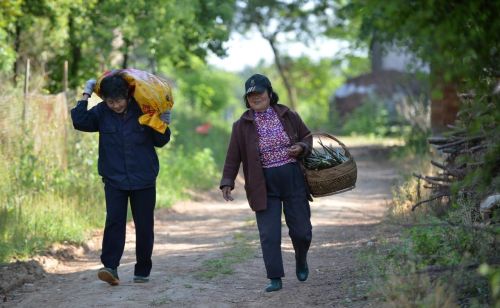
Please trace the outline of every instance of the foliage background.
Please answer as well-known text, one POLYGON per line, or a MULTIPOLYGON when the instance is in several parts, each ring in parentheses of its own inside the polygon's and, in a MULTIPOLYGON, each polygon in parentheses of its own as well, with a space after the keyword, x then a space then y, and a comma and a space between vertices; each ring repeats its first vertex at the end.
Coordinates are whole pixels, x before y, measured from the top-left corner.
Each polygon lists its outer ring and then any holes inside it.
MULTIPOLYGON (((146 70, 167 78, 174 87, 173 137, 171 143, 159 151, 161 171, 158 181, 158 207, 167 207, 180 199, 193 197, 198 191, 216 188, 225 153, 231 123, 245 110, 241 96, 244 79, 258 71, 269 76, 282 101, 298 111, 312 130, 377 137, 395 135, 406 139, 406 146, 398 158, 404 160, 428 161, 431 154, 425 142, 430 127, 410 121, 394 130, 389 123, 386 110, 370 103, 358 110, 342 123, 329 103, 333 92, 348 78, 370 71, 369 48, 374 40, 405 48, 430 65, 431 73, 423 77, 431 84, 433 101, 443 96, 443 88, 451 84, 458 92, 473 94, 476 99, 461 107, 461 113, 475 115, 462 126, 469 135, 485 134, 491 137, 491 145, 484 155, 485 165, 455 184, 452 206, 443 214, 431 209, 412 214, 407 208, 418 194, 413 181, 407 181, 396 190, 390 219, 399 223, 431 223, 439 226, 418 226, 402 233, 397 245, 374 251, 368 259, 382 261, 373 266, 384 273, 379 296, 398 306, 417 304, 425 305, 440 296, 454 294, 453 301, 464 305, 491 303, 498 299, 499 266, 490 257, 497 251, 498 233, 469 232, 467 228, 455 226, 473 222, 464 220, 481 198, 498 188, 499 157, 498 132, 499 114, 498 89, 494 92, 500 70, 500 20, 497 16, 500 6, 499 1, 444 1, 300 0, 294 1, 180 0, 86 0, 0 0, 0 172, 0 263, 39 253, 55 242, 83 243, 91 230, 102 227, 105 216, 101 181, 96 172, 97 135, 75 132, 67 121, 63 152, 68 160, 61 167, 50 153, 37 148, 37 125, 41 122, 51 129, 52 122, 40 118, 32 94, 52 95, 63 91, 64 62, 68 62, 67 107, 72 108, 85 81, 111 68, 131 67, 146 70), (208 54, 225 55, 224 43, 234 31, 244 34, 255 30, 270 44, 274 56, 272 65, 258 64, 235 73, 212 67, 206 61, 208 54), (296 39, 306 44, 321 36, 348 42, 349 49, 324 59, 293 58, 282 44, 296 39), (463 266, 469 262, 481 264, 481 271, 462 271, 462 277, 442 276, 446 279, 413 279, 415 272, 433 266, 463 266), (31 76, 28 94, 23 92, 24 72, 27 58, 31 61, 31 76), (196 134, 196 126, 211 123, 211 131, 206 135, 196 134), (418 288, 402 290, 396 287, 413 282, 418 288), (460 193, 468 190, 478 191, 470 198, 460 193)), ((428 102, 416 100, 415 104, 425 111, 428 102)), ((47 149, 62 141, 46 140, 47 149)), ((429 170, 428 162, 422 164, 422 170, 429 170)))

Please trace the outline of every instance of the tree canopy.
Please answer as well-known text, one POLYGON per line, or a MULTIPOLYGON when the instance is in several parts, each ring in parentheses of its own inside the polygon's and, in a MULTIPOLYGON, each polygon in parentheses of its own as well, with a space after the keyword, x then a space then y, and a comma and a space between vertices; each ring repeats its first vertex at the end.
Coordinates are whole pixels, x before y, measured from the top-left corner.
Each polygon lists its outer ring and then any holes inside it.
POLYGON ((280 47, 280 43, 287 40, 300 41, 306 43, 312 41, 316 36, 324 34, 327 30, 327 21, 333 18, 333 11, 327 1, 319 0, 304 0, 290 1, 276 0, 270 1, 258 0, 238 1, 237 12, 235 19, 236 29, 242 33, 246 33, 251 30, 257 30, 264 39, 267 40, 274 54, 274 62, 285 87, 290 105, 293 109, 297 108, 297 97, 296 88, 292 83, 292 72, 293 68, 289 66, 292 62, 287 61, 288 52, 280 47))
POLYGON ((203 60, 209 51, 221 56, 226 52, 221 44, 228 39, 232 24, 235 0, 184 1, 176 0, 147 0, 136 1, 114 0, 70 0, 16 0, 18 1, 0 1, 0 71, 17 75, 19 71, 19 65, 28 57, 34 58, 34 67, 49 75, 49 88, 54 91, 60 90, 63 62, 68 60, 71 86, 75 86, 81 83, 83 79, 105 69, 130 66, 147 69, 154 72, 160 63, 167 62, 174 66, 188 67, 193 55, 203 60))
POLYGON ((430 64, 433 72, 440 72, 447 81, 455 80, 461 82, 469 80, 477 80, 487 77, 491 77, 500 72, 500 21, 497 15, 500 10, 500 2, 484 0, 474 1, 448 1, 444 0, 424 1, 392 1, 350 0, 339 12, 340 16, 349 21, 348 25, 357 25, 361 39, 366 40, 374 39, 383 42, 395 43, 407 47, 419 57, 430 64))

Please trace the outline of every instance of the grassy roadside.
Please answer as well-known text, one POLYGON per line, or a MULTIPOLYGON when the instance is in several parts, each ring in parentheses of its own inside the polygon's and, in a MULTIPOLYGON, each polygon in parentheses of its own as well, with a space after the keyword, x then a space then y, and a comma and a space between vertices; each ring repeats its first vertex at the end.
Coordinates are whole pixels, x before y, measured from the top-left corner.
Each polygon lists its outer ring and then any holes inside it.
POLYGON ((406 175, 393 191, 393 198, 390 203, 386 217, 378 229, 378 233, 374 238, 372 245, 367 246, 359 256, 360 267, 371 279, 367 290, 362 290, 388 307, 482 307, 486 306, 500 307, 500 276, 498 267, 487 265, 497 256, 498 230, 491 228, 476 228, 471 219, 471 207, 465 199, 461 200, 450 209, 444 210, 439 202, 420 206, 415 211, 411 211, 412 206, 420 200, 426 199, 426 191, 416 178, 410 176, 411 172, 429 173, 431 168, 428 163, 431 153, 393 158, 396 164, 402 168, 401 172, 406 175))
MULTIPOLYGON (((46 119, 38 101, 30 101, 29 121, 24 128, 21 124, 23 100, 22 92, 17 88, 0 88, 6 99, 0 103, 0 141, 0 169, 2 176, 0 180, 0 264, 26 258, 43 252, 53 243, 81 244, 87 240, 92 230, 103 228, 105 217, 105 206, 102 180, 97 173, 97 161, 98 135, 74 131, 68 118, 62 125, 56 125, 46 119), (58 156, 66 157, 65 165, 60 163, 58 156)), ((196 134, 195 127, 206 120, 200 115, 192 114, 181 108, 176 108, 175 121, 172 126, 173 138, 166 147, 158 150, 161 168, 157 183, 157 204, 158 208, 171 206, 176 201, 190 197, 190 191, 203 190, 216 186, 219 176, 222 152, 227 145, 219 140, 228 140, 228 130, 223 122, 215 122, 209 135, 196 134)), ((47 100, 55 100, 52 95, 47 100)), ((70 109, 74 103, 69 102, 70 109)))

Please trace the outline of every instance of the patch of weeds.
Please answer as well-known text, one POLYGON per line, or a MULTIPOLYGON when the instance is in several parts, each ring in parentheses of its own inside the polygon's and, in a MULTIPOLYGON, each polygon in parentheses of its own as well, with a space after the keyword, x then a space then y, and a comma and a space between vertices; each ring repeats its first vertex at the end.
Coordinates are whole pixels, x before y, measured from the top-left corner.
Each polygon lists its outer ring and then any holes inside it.
POLYGON ((222 257, 209 259, 202 262, 202 270, 195 274, 196 277, 200 279, 212 279, 220 275, 228 275, 234 273, 233 265, 240 263, 250 258, 254 253, 254 248, 251 244, 252 240, 249 235, 239 232, 235 234, 228 250, 223 253, 222 257))
POLYGON ((340 302, 344 305, 347 305, 352 304, 353 301, 349 298, 345 298, 340 302))
POLYGON ((187 288, 192 288, 194 287, 190 284, 184 284, 184 287, 187 288))
POLYGON ((384 302, 390 307, 456 307, 457 302, 453 291, 450 287, 440 281, 432 281, 428 275, 408 274, 410 275, 390 275, 384 282, 379 284, 374 290, 373 295, 383 298, 384 302))
POLYGON ((244 225, 246 226, 244 227, 255 227, 257 225, 256 221, 255 216, 252 216, 248 217, 245 221, 244 225))
POLYGON ((424 203, 414 211, 410 211, 413 205, 428 197, 416 179, 410 178, 397 187, 393 192, 393 198, 384 226, 397 229, 396 239, 393 232, 384 232, 391 240, 387 242, 378 240, 375 245, 366 248, 359 256, 360 268, 370 279, 369 287, 357 286, 356 290, 366 291, 373 299, 383 301, 383 306, 398 307, 478 307, 491 306, 499 308, 500 288, 500 275, 498 269, 490 271, 486 270, 485 263, 497 264, 498 256, 497 250, 499 230, 495 228, 483 228, 477 223, 481 221, 478 211, 476 200, 466 196, 461 196, 453 200, 449 206, 439 202, 424 203), (482 270, 476 268, 483 263, 482 270))
POLYGON ((361 269, 365 270, 369 280, 367 284, 359 286, 356 291, 367 294, 370 299, 383 302, 383 306, 392 307, 456 307, 456 297, 449 286, 438 281, 433 281, 429 275, 417 273, 416 264, 411 252, 411 247, 408 242, 400 239, 398 242, 380 242, 376 245, 365 249, 358 255, 358 261, 362 265, 361 269))
POLYGON ((491 295, 491 301, 494 305, 495 308, 500 308, 500 266, 491 266, 485 263, 479 267, 478 271, 480 275, 487 278, 489 283, 491 292, 490 297, 491 295))
POLYGON ((172 301, 168 296, 162 296, 164 297, 160 297, 153 300, 149 303, 149 306, 153 306, 153 307, 157 306, 161 306, 167 304, 172 301))
POLYGON ((370 297, 384 302, 389 307, 454 307, 458 306, 473 307, 480 307, 490 303, 495 303, 494 283, 488 284, 488 275, 482 277, 474 267, 468 269, 467 265, 481 262, 482 258, 488 255, 484 246, 492 246, 492 239, 489 235, 471 230, 447 225, 433 216, 428 218, 426 226, 415 226, 400 234, 398 239, 391 242, 377 241, 376 245, 367 248, 359 255, 360 269, 366 271, 367 276, 371 277, 370 286, 364 290, 370 297))
POLYGON ((231 267, 234 262, 230 258, 225 257, 218 259, 213 259, 207 260, 203 262, 203 266, 205 270, 197 274, 198 278, 208 279, 212 279, 221 274, 226 274, 226 275, 234 273, 231 267))

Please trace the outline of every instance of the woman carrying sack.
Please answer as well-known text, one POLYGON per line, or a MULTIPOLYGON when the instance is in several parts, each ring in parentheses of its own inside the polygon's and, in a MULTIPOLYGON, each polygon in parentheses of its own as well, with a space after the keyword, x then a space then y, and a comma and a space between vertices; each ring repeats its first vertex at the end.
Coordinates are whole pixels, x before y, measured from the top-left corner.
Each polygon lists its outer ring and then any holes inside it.
POLYGON ((281 214, 283 211, 295 252, 297 280, 304 281, 308 278, 307 254, 312 238, 312 228, 310 220, 310 209, 308 201, 308 191, 304 177, 298 161, 310 152, 312 145, 312 139, 310 132, 297 113, 278 103, 280 97, 274 92, 268 77, 256 73, 246 81, 244 100, 248 109, 233 125, 220 187, 223 197, 227 201, 233 201, 231 194, 240 165, 242 162, 245 181, 245 189, 250 207, 255 211, 265 266, 270 283, 264 290, 268 292, 281 290, 284 273, 281 249, 281 214))
POLYGON ((75 108, 70 111, 74 128, 84 132, 99 132, 99 146, 98 171, 104 184, 106 207, 106 220, 102 244, 101 262, 103 266, 97 273, 99 279, 115 286, 119 284, 118 268, 124 251, 125 243, 128 203, 129 199, 136 232, 136 261, 133 281, 137 283, 148 282, 152 267, 152 255, 154 240, 154 210, 156 203, 156 180, 160 167, 155 147, 162 147, 170 141, 170 109, 157 116, 162 121, 161 126, 143 125, 139 121, 144 114, 135 98, 129 82, 120 74, 108 74, 96 81, 92 80, 87 81, 82 97, 75 108), (94 91, 104 100, 88 110, 88 99, 94 91))

